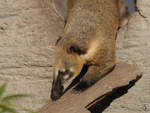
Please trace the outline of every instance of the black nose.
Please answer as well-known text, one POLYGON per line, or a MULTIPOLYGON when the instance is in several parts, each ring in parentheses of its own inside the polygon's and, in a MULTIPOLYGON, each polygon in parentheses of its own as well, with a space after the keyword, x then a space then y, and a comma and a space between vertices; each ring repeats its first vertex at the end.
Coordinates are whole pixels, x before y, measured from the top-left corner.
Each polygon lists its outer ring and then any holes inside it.
POLYGON ((60 98, 63 94, 63 89, 62 80, 62 76, 60 74, 60 72, 56 80, 53 80, 51 92, 51 98, 54 102, 55 101, 60 98))
POLYGON ((55 101, 61 97, 63 93, 63 86, 54 85, 53 87, 52 85, 51 94, 51 98, 54 102, 55 101))
POLYGON ((52 90, 51 95, 52 102, 53 101, 55 101, 59 99, 62 95, 62 93, 57 90, 56 92, 56 90, 52 90))

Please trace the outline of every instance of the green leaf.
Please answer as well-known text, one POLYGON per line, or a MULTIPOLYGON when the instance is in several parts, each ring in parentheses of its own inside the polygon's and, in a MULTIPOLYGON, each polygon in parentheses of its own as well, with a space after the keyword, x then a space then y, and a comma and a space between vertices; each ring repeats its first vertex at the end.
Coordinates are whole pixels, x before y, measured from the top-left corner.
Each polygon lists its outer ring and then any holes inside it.
POLYGON ((19 113, 15 110, 17 109, 12 108, 7 105, 3 104, 0 104, 0 108, 2 111, 0 112, 4 113, 6 112, 13 113, 19 113))
POLYGON ((2 86, 0 88, 0 98, 2 98, 2 96, 6 89, 7 83, 6 83, 2 84, 2 86))
POLYGON ((25 94, 13 94, 15 95, 11 95, 4 97, 3 97, 1 101, 5 103, 7 103, 11 101, 15 101, 15 100, 27 97, 29 97, 29 95, 25 94))

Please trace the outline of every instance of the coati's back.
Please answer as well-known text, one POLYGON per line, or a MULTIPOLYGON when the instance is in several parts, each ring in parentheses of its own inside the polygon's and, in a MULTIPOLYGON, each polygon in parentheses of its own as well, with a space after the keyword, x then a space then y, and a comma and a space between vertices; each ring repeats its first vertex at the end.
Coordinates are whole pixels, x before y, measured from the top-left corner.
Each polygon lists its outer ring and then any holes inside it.
MULTIPOLYGON (((117 5, 117 1, 119 0, 69 0, 68 3, 68 5, 69 5, 69 2, 73 2, 71 6, 67 6, 71 8, 72 9, 68 9, 67 19, 66 17, 67 22, 64 33, 64 37, 68 35, 70 33, 74 33, 76 38, 82 39, 86 37, 86 39, 88 38, 96 32, 100 32, 104 34, 105 36, 107 33, 116 34, 112 32, 111 33, 113 27, 115 32, 118 27, 119 19, 118 3, 117 5)), ((70 38, 72 38, 71 36, 70 38)))
POLYGON ((53 84, 52 88, 51 97, 54 100, 58 99, 62 95, 67 87, 72 81, 74 78, 78 76, 82 69, 85 64, 89 67, 88 70, 83 77, 81 82, 85 82, 88 84, 90 84, 102 78, 103 74, 104 74, 111 70, 114 65, 115 65, 116 53, 116 42, 115 37, 116 39, 116 33, 119 26, 119 12, 118 1, 121 1, 119 0, 67 0, 67 14, 65 17, 66 23, 63 37, 58 40, 56 44, 55 54, 54 61, 54 67, 53 84))
POLYGON ((102 63, 106 63, 105 60, 110 60, 114 62, 115 58, 115 37, 118 27, 119 21, 119 13, 118 9, 117 2, 116 0, 71 0, 69 1, 68 1, 68 5, 72 5, 73 6, 68 6, 72 9, 68 9, 68 12, 66 20, 66 24, 64 32, 64 35, 62 39, 59 43, 63 48, 67 50, 67 49, 73 45, 78 46, 83 53, 86 53, 82 55, 84 58, 84 55, 88 57, 88 58, 84 59, 89 62, 100 65, 104 65, 102 63), (90 48, 94 48, 94 46, 96 50, 91 52, 89 56, 93 56, 92 58, 87 56, 88 51, 90 48), (100 64, 97 61, 98 58, 100 61, 99 56, 102 60, 100 64), (106 55, 106 53, 108 55, 108 59, 106 55), (101 58, 101 57, 105 57, 106 58, 101 58), (90 58, 91 59, 93 60, 91 62, 90 58), (70 3, 69 2, 72 2, 72 4, 70 3))

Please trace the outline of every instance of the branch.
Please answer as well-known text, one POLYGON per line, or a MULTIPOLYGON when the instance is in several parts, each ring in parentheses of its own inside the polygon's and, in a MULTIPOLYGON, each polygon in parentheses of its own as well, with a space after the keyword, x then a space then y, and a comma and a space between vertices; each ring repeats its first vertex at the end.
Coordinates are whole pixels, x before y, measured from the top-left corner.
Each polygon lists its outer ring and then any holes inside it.
POLYGON ((137 66, 133 64, 120 63, 118 64, 117 64, 114 70, 103 78, 104 79, 99 80, 97 83, 87 90, 83 92, 79 93, 73 92, 75 91, 70 90, 62 96, 62 98, 57 101, 50 104, 45 105, 38 113, 89 113, 91 112, 86 109, 93 105, 96 101, 93 100, 101 99, 100 100, 102 99, 107 95, 113 92, 116 88, 124 86, 129 85, 130 81, 136 80, 142 76, 142 74, 139 70, 137 66))

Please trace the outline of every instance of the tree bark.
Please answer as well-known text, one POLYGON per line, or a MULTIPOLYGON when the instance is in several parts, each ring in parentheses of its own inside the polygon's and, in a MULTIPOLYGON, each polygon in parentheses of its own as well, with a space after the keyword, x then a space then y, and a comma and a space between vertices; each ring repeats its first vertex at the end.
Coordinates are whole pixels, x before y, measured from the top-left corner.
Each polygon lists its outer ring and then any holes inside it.
POLYGON ((91 113, 87 111, 86 108, 90 108, 87 106, 90 106, 94 104, 95 103, 91 103, 96 99, 101 100, 106 96, 114 91, 114 89, 127 85, 132 81, 138 80, 141 76, 142 74, 136 65, 123 63, 120 63, 116 65, 115 69, 103 78, 100 80, 90 88, 89 89, 79 93, 76 92, 71 89, 66 93, 57 101, 51 104, 49 104, 43 107, 38 113, 91 113))

